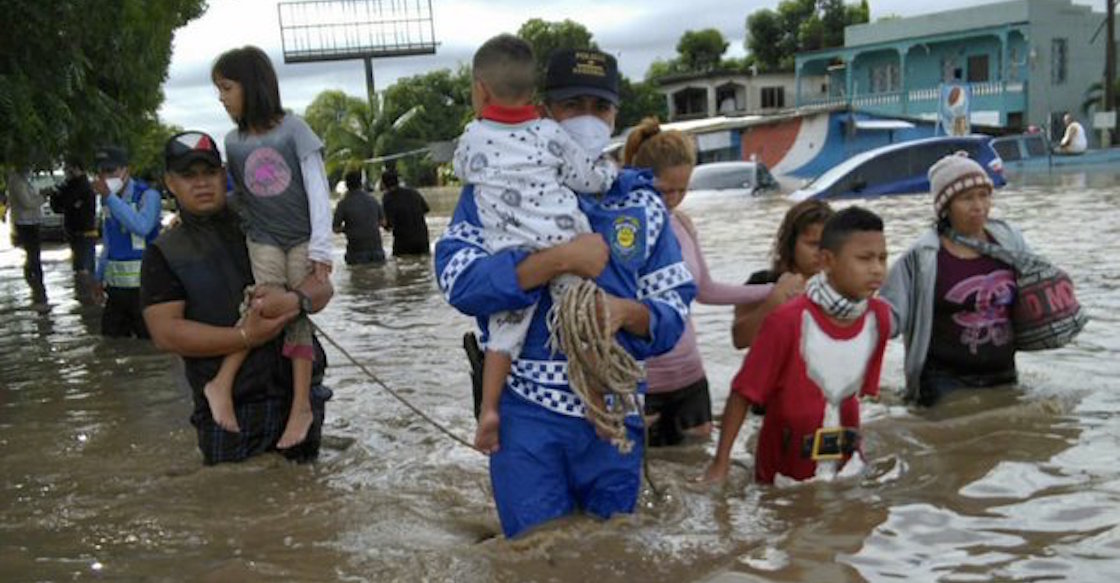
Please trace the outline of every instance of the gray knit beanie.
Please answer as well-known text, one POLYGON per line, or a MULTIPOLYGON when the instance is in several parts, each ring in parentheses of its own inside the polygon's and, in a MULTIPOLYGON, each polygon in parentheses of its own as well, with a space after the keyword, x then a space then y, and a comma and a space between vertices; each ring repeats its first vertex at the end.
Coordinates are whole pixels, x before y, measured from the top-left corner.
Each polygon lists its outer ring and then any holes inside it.
POLYGON ((954 196, 964 191, 977 186, 987 186, 990 191, 993 187, 993 182, 980 164, 968 157, 968 153, 962 150, 942 158, 930 167, 928 174, 936 217, 943 217, 950 202, 954 196))

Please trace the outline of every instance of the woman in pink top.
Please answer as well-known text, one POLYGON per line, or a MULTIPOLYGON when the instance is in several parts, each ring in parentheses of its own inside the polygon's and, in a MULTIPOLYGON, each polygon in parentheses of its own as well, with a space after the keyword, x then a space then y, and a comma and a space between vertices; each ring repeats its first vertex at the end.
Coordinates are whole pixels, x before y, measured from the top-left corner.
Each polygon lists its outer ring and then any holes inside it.
MULTIPOLYGON (((625 165, 650 169, 654 172, 655 184, 671 214, 671 226, 680 244, 683 258, 698 286, 697 302, 712 305, 736 305, 765 301, 773 285, 732 285, 716 282, 711 279, 692 221, 678 207, 684 198, 695 161, 695 153, 690 138, 678 131, 661 131, 657 118, 647 118, 629 134, 622 158, 625 165)), ((707 437, 711 429, 711 404, 708 383, 697 344, 695 329, 690 317, 681 339, 670 352, 647 361, 648 393, 645 406, 646 415, 651 418, 649 425, 649 447, 680 444, 686 436, 707 437)))

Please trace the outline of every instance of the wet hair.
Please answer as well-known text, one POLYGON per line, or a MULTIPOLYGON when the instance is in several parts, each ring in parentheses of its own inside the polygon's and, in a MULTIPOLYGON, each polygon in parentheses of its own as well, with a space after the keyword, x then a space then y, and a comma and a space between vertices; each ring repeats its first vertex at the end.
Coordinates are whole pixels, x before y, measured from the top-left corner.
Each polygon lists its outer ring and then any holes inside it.
POLYGON ((498 99, 511 101, 531 98, 536 86, 536 65, 531 46, 523 39, 507 33, 503 33, 488 40, 475 52, 472 63, 473 76, 484 84, 489 91, 498 99))
POLYGON ((696 157, 691 138, 677 130, 661 131, 659 120, 655 117, 647 117, 632 130, 627 137, 623 153, 623 165, 651 169, 655 175, 669 168, 685 165, 695 166, 696 157))
POLYGON ((826 222, 822 230, 820 249, 838 253, 853 233, 860 232, 883 232, 884 225, 882 219, 874 213, 862 207, 852 206, 837 212, 826 222))
POLYGON ((268 55, 257 47, 251 45, 230 50, 220 55, 212 66, 211 79, 216 86, 219 77, 236 82, 241 86, 243 99, 241 115, 236 121, 241 132, 245 132, 251 129, 261 131, 271 129, 285 115, 280 98, 277 76, 268 55))
POLYGON ((344 179, 346 186, 349 190, 356 190, 362 187, 362 172, 359 170, 350 170, 344 175, 344 179))
POLYGON ((774 273, 792 272, 796 269, 795 259, 796 242, 803 232, 813 225, 826 223, 835 213, 826 201, 809 199, 796 204, 787 211, 777 232, 772 251, 772 264, 771 268, 774 273))

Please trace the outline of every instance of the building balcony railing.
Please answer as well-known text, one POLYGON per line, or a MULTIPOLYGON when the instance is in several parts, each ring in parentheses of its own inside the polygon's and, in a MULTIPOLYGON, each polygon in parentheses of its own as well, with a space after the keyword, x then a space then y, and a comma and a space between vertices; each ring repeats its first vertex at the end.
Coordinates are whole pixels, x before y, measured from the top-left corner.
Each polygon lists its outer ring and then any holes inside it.
MULTIPOLYGON (((1025 87, 1022 81, 990 81, 971 84, 973 97, 987 97, 991 96, 998 97, 1004 94, 1023 94, 1025 87)), ((924 101, 937 101, 940 97, 940 90, 937 86, 931 88, 913 89, 908 92, 908 101, 912 103, 924 101)))
MULTIPOLYGON (((934 110, 940 97, 940 86, 895 91, 857 94, 853 96, 800 96, 799 108, 819 109, 848 106, 859 109, 879 110, 886 113, 903 114, 921 113, 934 110)), ((1025 92, 1025 83, 1021 81, 990 81, 971 84, 973 99, 991 103, 1004 98, 1013 98, 1009 105, 1022 103, 1025 92)))
POLYGON ((898 91, 892 92, 883 92, 863 94, 858 94, 853 97, 851 101, 852 105, 858 108, 890 106, 900 104, 902 97, 902 92, 898 91))
POLYGON ((849 100, 843 96, 815 96, 811 97, 802 97, 799 107, 809 109, 827 109, 837 107, 841 107, 849 105, 849 100))
POLYGON ((939 98, 939 88, 935 87, 933 88, 913 89, 908 92, 908 101, 912 103, 923 101, 937 101, 939 98))

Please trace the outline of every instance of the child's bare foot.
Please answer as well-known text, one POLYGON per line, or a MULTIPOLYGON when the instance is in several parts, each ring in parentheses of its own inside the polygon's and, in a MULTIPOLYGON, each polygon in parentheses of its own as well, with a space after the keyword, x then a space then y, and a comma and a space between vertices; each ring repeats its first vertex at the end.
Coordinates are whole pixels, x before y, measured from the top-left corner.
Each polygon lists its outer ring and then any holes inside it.
POLYGON ((298 445, 304 441, 314 420, 312 409, 308 406, 292 410, 286 425, 284 432, 277 443, 277 449, 287 449, 298 445))
POLYGON ((478 421, 474 443, 475 447, 484 453, 489 455, 498 451, 499 447, 499 436, 500 418, 496 410, 488 410, 484 409, 480 414, 478 421))
POLYGON ((216 377, 204 386, 204 394, 207 400, 214 421, 225 430, 236 433, 240 432, 233 405, 231 387, 223 385, 216 377))

